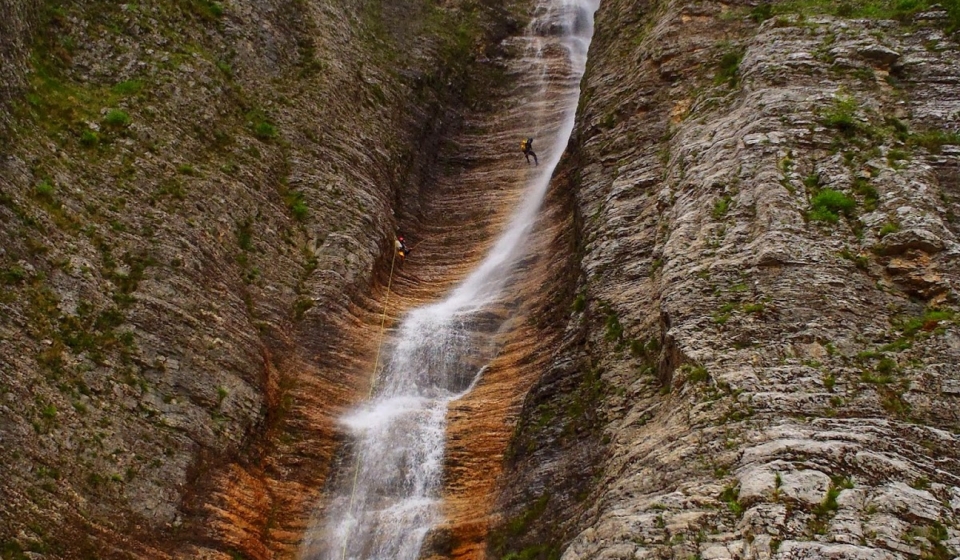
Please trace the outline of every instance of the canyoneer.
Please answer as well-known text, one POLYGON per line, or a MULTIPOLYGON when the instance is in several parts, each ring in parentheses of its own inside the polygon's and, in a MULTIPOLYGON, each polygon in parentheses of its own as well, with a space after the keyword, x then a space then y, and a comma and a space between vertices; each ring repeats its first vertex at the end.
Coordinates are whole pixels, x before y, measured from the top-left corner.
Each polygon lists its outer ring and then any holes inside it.
POLYGON ((533 139, 534 138, 530 137, 525 139, 521 142, 521 151, 525 156, 528 163, 531 155, 532 155, 534 159, 535 165, 538 165, 538 160, 537 156, 532 148, 533 139))
POLYGON ((395 246, 399 260, 399 266, 403 266, 402 265, 405 259, 411 250, 406 244, 403 236, 401 235, 396 238, 395 242, 395 246))

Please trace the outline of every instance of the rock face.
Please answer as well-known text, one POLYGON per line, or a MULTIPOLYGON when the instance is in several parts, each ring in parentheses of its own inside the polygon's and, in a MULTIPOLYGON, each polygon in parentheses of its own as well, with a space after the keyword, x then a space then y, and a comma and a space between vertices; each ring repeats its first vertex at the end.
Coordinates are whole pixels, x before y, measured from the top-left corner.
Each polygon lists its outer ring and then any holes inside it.
MULTIPOLYGON (((511 83, 499 68, 500 39, 521 25, 506 5, 408 2, 337 4, 325 2, 172 0, 138 5, 100 1, 3 5, 1 125, 10 129, 0 146, 0 490, 0 548, 5 556, 35 553, 52 557, 291 557, 316 503, 336 446, 333 419, 368 387, 395 228, 414 234, 443 211, 450 232, 472 217, 476 234, 458 239, 468 267, 492 234, 484 197, 459 205, 444 191, 437 176, 463 158, 453 144, 469 110, 484 111, 492 100, 470 93, 511 83)), ((435 297, 450 281, 436 276, 425 290, 410 289, 391 314, 416 301, 435 297)), ((411 270, 398 275, 396 286, 412 286, 411 270)))
MULTIPOLYGON (((951 558, 960 554, 960 332, 956 314, 960 223, 960 48, 946 31, 957 14, 935 6, 894 19, 860 19, 859 4, 835 8, 840 14, 798 14, 793 4, 604 0, 600 8, 574 136, 561 163, 509 309, 518 316, 501 331, 503 349, 473 393, 451 408, 445 489, 447 521, 430 536, 425 556, 440 558, 951 558)), ((1 3, 0 44, 0 551, 4 558, 293 558, 307 523, 323 514, 322 490, 339 444, 334 418, 369 389, 384 301, 389 325, 411 306, 436 299, 483 257, 527 178, 516 149, 528 95, 504 62, 531 6, 514 2, 331 2, 316 0, 164 0, 139 4, 98 1, 1 3), (391 236, 398 226, 423 247, 391 278, 391 236)))
POLYGON ((565 335, 545 376, 528 396, 500 499, 505 519, 492 551, 564 558, 951 558, 960 553, 957 384, 960 332, 956 322, 958 155, 959 97, 946 91, 960 80, 958 48, 938 24, 918 16, 913 25, 826 15, 801 17, 774 4, 776 16, 744 4, 608 1, 601 4, 576 137, 579 285, 565 335), (560 386, 549 373, 579 364, 574 375, 595 379, 599 393, 585 408, 582 391, 560 386), (597 419, 584 427, 584 410, 596 406, 597 419))

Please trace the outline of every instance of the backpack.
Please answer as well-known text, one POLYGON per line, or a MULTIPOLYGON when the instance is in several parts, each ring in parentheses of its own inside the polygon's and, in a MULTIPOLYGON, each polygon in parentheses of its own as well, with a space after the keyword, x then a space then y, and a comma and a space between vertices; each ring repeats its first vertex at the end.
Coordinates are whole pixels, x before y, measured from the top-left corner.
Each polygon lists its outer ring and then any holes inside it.
POLYGON ((529 140, 525 139, 521 142, 521 150, 522 152, 526 152, 528 148, 528 141, 529 140))

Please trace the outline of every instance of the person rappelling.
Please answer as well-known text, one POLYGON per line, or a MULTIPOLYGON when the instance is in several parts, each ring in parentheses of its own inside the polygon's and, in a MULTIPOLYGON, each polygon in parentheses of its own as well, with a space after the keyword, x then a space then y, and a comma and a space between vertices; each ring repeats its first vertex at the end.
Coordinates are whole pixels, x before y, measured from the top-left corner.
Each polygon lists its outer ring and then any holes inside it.
POLYGON ((535 165, 538 165, 538 160, 537 156, 532 148, 533 139, 534 138, 530 137, 525 139, 521 142, 521 150, 525 156, 528 163, 531 155, 532 155, 534 159, 535 165))
POLYGON ((399 263, 401 267, 406 257, 410 253, 411 249, 407 245, 402 235, 398 235, 395 241, 395 246, 399 259, 399 263))

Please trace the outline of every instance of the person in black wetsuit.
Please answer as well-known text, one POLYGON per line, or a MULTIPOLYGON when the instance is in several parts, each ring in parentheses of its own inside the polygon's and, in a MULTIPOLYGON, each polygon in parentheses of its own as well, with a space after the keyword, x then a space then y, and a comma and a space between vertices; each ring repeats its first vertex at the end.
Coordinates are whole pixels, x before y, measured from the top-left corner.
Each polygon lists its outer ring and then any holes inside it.
POLYGON ((538 165, 538 160, 537 156, 532 148, 533 137, 527 138, 521 142, 521 149, 526 158, 528 164, 531 154, 534 158, 535 165, 538 165))

